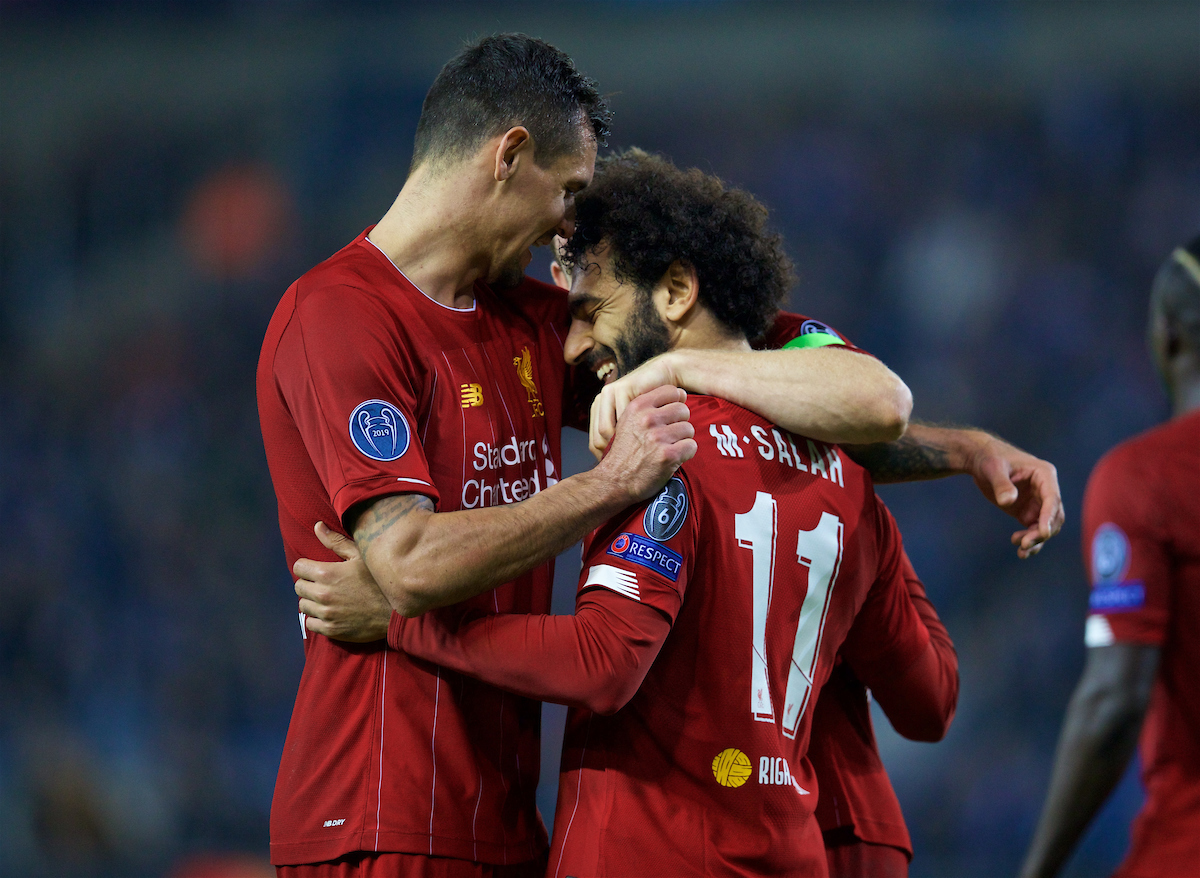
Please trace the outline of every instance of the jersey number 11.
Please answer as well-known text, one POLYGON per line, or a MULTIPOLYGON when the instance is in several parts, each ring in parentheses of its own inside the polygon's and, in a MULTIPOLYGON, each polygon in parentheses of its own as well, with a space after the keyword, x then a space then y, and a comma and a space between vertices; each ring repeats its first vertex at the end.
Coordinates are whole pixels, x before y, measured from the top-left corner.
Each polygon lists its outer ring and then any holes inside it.
MULTIPOLYGON (((808 587, 799 615, 786 687, 782 726, 785 737, 794 738, 808 703, 829 601, 841 562, 843 527, 839 517, 824 511, 814 530, 798 530, 796 556, 797 564, 808 568, 808 587)), ((775 723, 775 713, 771 697, 766 647, 766 627, 776 572, 777 502, 770 493, 757 492, 754 504, 748 512, 735 515, 735 534, 739 547, 751 549, 753 562, 753 631, 751 689, 751 712, 754 720, 775 723)), ((790 569, 783 572, 790 581, 793 575, 790 569)))

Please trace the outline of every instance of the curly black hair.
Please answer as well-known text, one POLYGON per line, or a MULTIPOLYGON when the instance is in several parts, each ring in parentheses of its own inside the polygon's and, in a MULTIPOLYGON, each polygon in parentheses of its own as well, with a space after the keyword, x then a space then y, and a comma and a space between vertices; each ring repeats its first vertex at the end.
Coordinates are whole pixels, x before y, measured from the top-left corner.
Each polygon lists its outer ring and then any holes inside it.
POLYGON ((598 159, 593 182, 576 197, 575 232, 563 249, 563 258, 572 268, 586 264, 586 253, 603 242, 610 247, 615 277, 646 292, 656 284, 674 261, 680 260, 695 268, 699 282, 699 300, 726 328, 754 340, 766 331, 787 295, 793 280, 792 265, 783 248, 782 237, 766 229, 767 209, 748 192, 727 186, 719 179, 698 169, 681 170, 665 157, 634 148, 598 159))

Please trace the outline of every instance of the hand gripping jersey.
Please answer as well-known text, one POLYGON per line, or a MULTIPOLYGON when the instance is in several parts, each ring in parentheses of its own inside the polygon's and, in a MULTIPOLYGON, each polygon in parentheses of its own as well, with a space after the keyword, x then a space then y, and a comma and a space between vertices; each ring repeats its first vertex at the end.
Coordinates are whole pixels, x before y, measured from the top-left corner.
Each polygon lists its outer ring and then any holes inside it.
POLYGON ((1200 412, 1191 412, 1119 445, 1098 462, 1085 492, 1083 516, 1084 556, 1092 582, 1085 638, 1091 648, 1120 642, 1160 646, 1161 662, 1140 742, 1146 801, 1133 826, 1130 851, 1116 874, 1120 876, 1171 876, 1200 873, 1200 412))
POLYGON ((906 594, 899 534, 863 470, 828 445, 794 436, 723 400, 691 395, 689 403, 701 450, 658 495, 597 530, 586 543, 576 617, 483 618, 446 631, 436 620, 407 620, 388 635, 405 649, 526 694, 575 705, 568 716, 549 876, 825 875, 825 851, 813 813, 818 795, 816 779, 805 756, 814 701, 840 647, 866 680, 881 684, 929 652, 929 638, 906 594), (588 695, 616 676, 621 697, 588 695))
MULTIPOLYGON (((568 319, 563 292, 531 280, 505 298, 479 283, 473 309, 451 310, 425 297, 364 235, 292 284, 271 319, 256 375, 261 424, 289 567, 300 557, 337 560, 312 534, 316 520, 338 527, 354 504, 391 493, 418 492, 433 498, 440 512, 516 503, 554 483, 559 473, 564 367, 562 353, 568 319)), ((271 857, 275 864, 315 863, 355 851, 401 851, 497 863, 527 861, 545 851, 546 837, 533 799, 538 780, 540 705, 388 649, 384 642, 352 645, 309 634, 304 641, 305 665, 280 767, 271 814, 271 857)), ((460 607, 482 613, 543 613, 549 609, 553 567, 545 565, 460 607)))

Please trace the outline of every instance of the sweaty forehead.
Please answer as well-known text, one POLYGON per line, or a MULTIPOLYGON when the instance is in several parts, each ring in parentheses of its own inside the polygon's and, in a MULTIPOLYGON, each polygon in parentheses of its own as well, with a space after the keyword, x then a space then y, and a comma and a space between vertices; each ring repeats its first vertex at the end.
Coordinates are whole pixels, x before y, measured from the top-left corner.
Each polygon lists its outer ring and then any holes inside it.
POLYGON ((596 140, 589 130, 581 133, 580 141, 577 148, 561 156, 551 164, 551 168, 564 178, 565 182, 585 187, 592 181, 597 150, 596 140))

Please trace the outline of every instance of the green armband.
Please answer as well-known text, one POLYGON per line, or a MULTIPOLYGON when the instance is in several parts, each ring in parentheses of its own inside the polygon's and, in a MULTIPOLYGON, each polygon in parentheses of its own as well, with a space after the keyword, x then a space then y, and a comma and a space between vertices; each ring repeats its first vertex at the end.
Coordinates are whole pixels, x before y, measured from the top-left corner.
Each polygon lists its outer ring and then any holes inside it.
POLYGON ((780 349, 799 349, 814 348, 832 345, 845 345, 844 341, 837 336, 830 333, 820 332, 811 332, 798 336, 785 344, 780 349))

